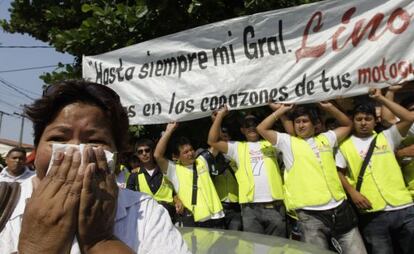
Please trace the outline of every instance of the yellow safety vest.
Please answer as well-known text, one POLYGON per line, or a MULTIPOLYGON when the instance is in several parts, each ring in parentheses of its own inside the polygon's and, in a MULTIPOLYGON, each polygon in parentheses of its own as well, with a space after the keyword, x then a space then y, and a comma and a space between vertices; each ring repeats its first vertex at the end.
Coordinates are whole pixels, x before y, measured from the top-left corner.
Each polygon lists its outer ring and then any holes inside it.
MULTIPOLYGON (((238 167, 235 173, 239 188, 239 203, 248 203, 253 202, 254 198, 254 193, 255 187, 254 178, 251 165, 251 160, 249 150, 249 142, 238 142, 238 167)), ((283 192, 283 185, 280 171, 279 167, 277 163, 276 153, 276 149, 272 146, 270 142, 261 139, 260 144, 261 149, 264 159, 264 165, 266 170, 267 176, 272 198, 275 200, 283 200, 284 197, 283 192)))
POLYGON ((306 140, 296 137, 291 136, 291 148, 294 160, 292 166, 289 170, 285 170, 284 176, 285 186, 285 201, 286 207, 290 210, 299 209, 308 206, 315 206, 327 204, 332 199, 339 201, 345 199, 346 195, 339 178, 336 167, 335 161, 333 155, 333 150, 327 138, 323 135, 319 135, 315 137, 315 141, 318 151, 318 157, 306 140))
POLYGON ((129 175, 130 177, 130 173, 129 171, 125 165, 121 164, 119 168, 120 169, 118 174, 121 174, 119 173, 124 172, 124 178, 126 184, 128 181, 129 175))
POLYGON ((196 222, 204 219, 218 213, 223 210, 221 203, 213 183, 210 177, 208 167, 203 159, 199 157, 196 160, 196 166, 198 174, 197 185, 197 202, 194 206, 191 204, 192 198, 193 173, 193 169, 189 169, 181 164, 176 164, 176 172, 179 184, 178 196, 181 200, 183 204, 187 209, 193 213, 194 219, 196 222))
MULTIPOLYGON (((225 201, 233 203, 237 203, 239 202, 238 193, 238 185, 236 180, 235 177, 232 172, 228 171, 233 169, 226 169, 223 174, 218 175, 213 177, 213 181, 218 195, 221 201, 225 201)), ((230 166, 233 168, 235 167, 235 163, 232 161, 230 166)))
POLYGON ((152 196, 156 201, 161 202, 173 203, 173 187, 171 183, 163 176, 161 184, 159 188, 155 194, 153 193, 152 192, 146 180, 144 173, 139 173, 138 171, 137 177, 137 181, 139 185, 139 191, 146 193, 152 196))
MULTIPOLYGON (((410 161, 406 163, 402 163, 402 169, 404 180, 408 189, 413 197, 414 197, 414 157, 411 157, 411 161, 410 161)), ((403 140, 401 144, 402 144, 402 147, 406 147, 414 144, 414 136, 410 136, 403 140)))
MULTIPOLYGON (((387 204, 394 206, 399 206, 411 203, 412 201, 411 195, 405 186, 401 170, 398 164, 393 151, 391 150, 383 133, 379 133, 377 137, 376 144, 370 161, 364 174, 360 192, 372 203, 372 209, 365 212, 373 212, 383 210, 387 204)), ((347 175, 348 180, 355 188, 363 160, 359 154, 351 138, 347 138, 340 146, 340 151, 348 162, 350 169, 347 175)))

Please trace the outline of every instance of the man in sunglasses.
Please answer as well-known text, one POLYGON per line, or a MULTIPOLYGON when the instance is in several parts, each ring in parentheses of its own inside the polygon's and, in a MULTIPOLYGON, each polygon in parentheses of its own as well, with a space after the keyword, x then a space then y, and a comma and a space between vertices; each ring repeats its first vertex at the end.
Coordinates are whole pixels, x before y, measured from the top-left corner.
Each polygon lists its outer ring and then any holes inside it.
POLYGON ((136 145, 136 154, 139 160, 140 166, 132 171, 133 172, 128 179, 127 188, 136 191, 140 191, 149 194, 169 212, 171 218, 174 222, 177 213, 182 213, 183 209, 183 206, 181 202, 174 194, 172 185, 162 173, 155 161, 153 155, 155 145, 153 141, 148 139, 139 139, 136 145))
POLYGON ((257 118, 253 115, 247 115, 243 118, 241 130, 247 141, 228 142, 220 139, 220 127, 224 117, 229 113, 226 106, 218 111, 209 133, 208 140, 208 144, 215 149, 225 154, 235 161, 237 165, 235 173, 239 188, 239 202, 241 206, 243 227, 244 231, 280 236, 281 237, 286 237, 286 231, 285 208, 283 202, 283 194, 281 174, 277 162, 276 151, 269 142, 261 139, 256 129, 257 123, 257 118))

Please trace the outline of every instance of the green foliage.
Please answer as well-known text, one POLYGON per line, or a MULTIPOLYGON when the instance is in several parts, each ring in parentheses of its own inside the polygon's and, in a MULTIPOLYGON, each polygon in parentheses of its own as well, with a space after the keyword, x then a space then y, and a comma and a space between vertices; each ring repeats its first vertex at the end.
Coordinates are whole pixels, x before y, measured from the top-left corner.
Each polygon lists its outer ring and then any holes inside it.
POLYGON ((77 58, 73 67, 66 66, 61 74, 57 71, 43 75, 42 79, 48 83, 64 78, 81 76, 80 67, 82 55, 94 55, 131 45, 154 38, 206 24, 235 17, 317 1, 317 0, 193 0, 146 0, 124 1, 119 0, 107 1, 101 0, 95 1, 85 0, 81 1, 67 0, 54 1, 50 0, 18 0, 11 3, 10 11, 11 15, 10 21, 1 20, 0 24, 4 31, 12 33, 27 33, 35 38, 48 43, 60 52, 67 52, 77 58))
MULTIPOLYGON (((63 79, 81 78, 81 55, 92 55, 99 54, 165 35, 206 24, 245 15, 313 2, 317 2, 318 0, 168 0, 131 0, 127 1, 115 0, 110 1, 98 0, 83 0, 79 1, 69 0, 16 0, 11 3, 10 13, 11 17, 9 21, 0 20, 0 25, 4 31, 11 33, 25 33, 35 38, 48 43, 60 52, 65 52, 75 56, 75 63, 71 65, 61 65, 54 72, 44 74, 40 77, 47 85, 63 79)), ((157 137, 162 128, 158 126, 131 126, 130 131, 135 138, 145 136, 157 137)), ((192 123, 191 128, 184 128, 187 134, 194 132, 200 134, 201 129, 204 137, 208 120, 202 119, 192 123)))

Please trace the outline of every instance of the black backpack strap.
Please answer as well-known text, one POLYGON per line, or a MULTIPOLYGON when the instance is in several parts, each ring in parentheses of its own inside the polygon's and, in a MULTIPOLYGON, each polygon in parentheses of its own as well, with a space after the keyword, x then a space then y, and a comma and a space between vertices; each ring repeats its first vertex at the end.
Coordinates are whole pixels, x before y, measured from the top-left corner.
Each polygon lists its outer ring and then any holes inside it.
POLYGON ((135 173, 131 173, 129 177, 128 176, 127 189, 129 189, 134 191, 138 191, 137 188, 137 177, 138 173, 134 172, 135 173))
POLYGON ((211 175, 218 175, 217 171, 214 166, 215 162, 215 159, 213 155, 208 149, 204 149, 204 150, 200 152, 197 156, 201 156, 206 160, 209 171, 211 175))
POLYGON ((193 176, 192 193, 192 201, 191 201, 193 206, 197 204, 197 192, 198 188, 197 184, 198 180, 198 174, 196 165, 196 161, 194 161, 193 166, 193 176))
POLYGON ((371 142, 369 148, 362 164, 360 172, 358 178, 356 186, 356 190, 359 192, 361 188, 364 174, 371 158, 375 147, 376 141, 378 135, 377 134, 371 142))
POLYGON ((140 176, 138 175, 143 173, 140 167, 138 170, 138 172, 131 173, 131 174, 128 179, 127 188, 134 191, 140 191, 139 181, 138 177, 140 176))

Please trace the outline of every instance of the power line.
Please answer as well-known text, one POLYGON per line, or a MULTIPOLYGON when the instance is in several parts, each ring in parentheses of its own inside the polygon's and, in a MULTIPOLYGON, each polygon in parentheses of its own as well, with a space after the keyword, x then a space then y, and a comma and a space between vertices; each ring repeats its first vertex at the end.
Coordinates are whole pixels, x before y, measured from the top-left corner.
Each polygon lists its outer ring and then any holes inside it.
POLYGON ((0 79, 12 86, 15 87, 15 88, 30 94, 37 96, 41 96, 41 94, 27 89, 21 87, 7 80, 0 76, 0 79))
POLYGON ((14 90, 20 94, 21 94, 26 97, 30 99, 31 100, 35 100, 34 98, 21 91, 17 88, 12 85, 7 83, 6 81, 1 78, 0 79, 0 83, 1 83, 14 90))
POLYGON ((12 104, 0 99, 0 103, 6 104, 8 106, 18 110, 22 110, 22 109, 21 105, 20 107, 18 107, 12 104))
POLYGON ((30 70, 41 69, 55 67, 59 67, 59 65, 49 65, 45 66, 31 67, 17 69, 3 70, 0 71, 0 73, 16 72, 30 70))
POLYGON ((27 98, 22 96, 23 95, 18 94, 13 90, 12 90, 8 87, 6 87, 0 86, 0 93, 5 96, 3 96, 1 97, 13 100, 14 103, 16 101, 14 101, 15 99, 20 100, 27 101, 27 98))
POLYGON ((55 47, 47 46, 1 46, 0 44, 0 48, 4 48, 9 49, 13 48, 26 49, 41 48, 53 48, 55 47))

